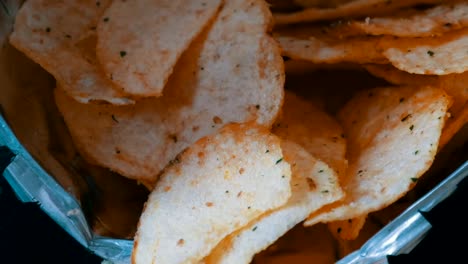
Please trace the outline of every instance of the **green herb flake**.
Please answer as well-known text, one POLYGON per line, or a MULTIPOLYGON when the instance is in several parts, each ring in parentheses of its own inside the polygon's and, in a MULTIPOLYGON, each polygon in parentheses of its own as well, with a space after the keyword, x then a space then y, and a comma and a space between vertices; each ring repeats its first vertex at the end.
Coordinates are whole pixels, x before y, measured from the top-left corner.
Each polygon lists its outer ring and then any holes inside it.
POLYGON ((275 164, 278 164, 283 161, 283 158, 281 158, 277 160, 275 164))
POLYGON ((257 226, 255 226, 252 230, 252 231, 256 231, 257 230, 257 226))
POLYGON ((268 149, 264 152, 266 153, 269 153, 270 151, 268 149))
POLYGON ((122 58, 126 56, 127 54, 127 52, 125 51, 120 51, 120 57, 122 58))
POLYGON ((324 172, 324 170, 322 169, 317 172, 320 173, 324 172))
POLYGON ((431 57, 433 57, 435 53, 433 51, 429 50, 428 49, 427 54, 431 57))
POLYGON ((112 114, 111 117, 112 118, 114 122, 118 123, 120 122, 116 119, 115 115, 112 114))
POLYGON ((403 98, 403 97, 399 99, 400 104, 401 103, 404 102, 405 98, 403 98))
POLYGON ((412 131, 414 129, 414 125, 412 125, 408 128, 412 131))
POLYGON ((414 183, 418 181, 418 178, 410 178, 413 183, 414 181, 414 183))
POLYGON ((419 152, 419 150, 416 150, 414 153, 414 155, 417 155, 419 152))
POLYGON ((320 192, 322 193, 329 193, 329 190, 324 190, 322 191, 320 192))

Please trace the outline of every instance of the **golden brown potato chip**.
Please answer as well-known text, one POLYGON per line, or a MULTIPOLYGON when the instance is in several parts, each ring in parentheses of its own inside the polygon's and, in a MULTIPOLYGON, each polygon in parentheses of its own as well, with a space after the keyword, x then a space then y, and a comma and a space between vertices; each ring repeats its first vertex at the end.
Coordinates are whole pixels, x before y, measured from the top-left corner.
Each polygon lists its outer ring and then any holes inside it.
POLYGON ((196 39, 180 59, 167 85, 165 95, 161 97, 141 100, 132 106, 85 105, 74 102, 60 91, 56 91, 56 101, 74 140, 82 155, 92 162, 108 168, 130 178, 135 179, 150 185, 155 182, 161 170, 180 152, 198 139, 217 131, 224 124, 231 122, 242 122, 254 120, 265 126, 271 126, 280 110, 283 98, 284 68, 278 45, 267 34, 271 15, 264 1, 234 0, 225 4, 214 24, 196 39))
POLYGON ((341 185, 346 193, 345 200, 324 207, 327 211, 322 210, 320 214, 312 214, 304 224, 310 225, 320 222, 328 222, 353 218, 381 209, 394 202, 412 189, 419 178, 431 165, 434 159, 450 103, 450 99, 442 89, 429 87, 399 87, 378 88, 360 92, 348 102, 340 112, 339 119, 344 128, 347 137, 349 166, 341 185))
POLYGON ((468 70, 468 53, 465 51, 468 50, 468 29, 463 29, 458 31, 448 33, 441 36, 432 38, 430 37, 422 39, 416 38, 405 38, 388 41, 382 40, 379 45, 384 49, 383 54, 393 65, 399 69, 410 73, 421 74, 445 75, 453 73, 462 73, 468 70))
POLYGON ((273 126, 273 132, 285 140, 294 142, 305 148, 312 156, 324 162, 328 165, 340 176, 345 172, 347 167, 346 152, 346 141, 342 127, 334 118, 308 100, 304 99, 290 91, 286 91, 284 104, 282 110, 282 114, 273 126))
POLYGON ((351 62, 363 64, 370 63, 380 64, 389 62, 399 69, 410 73, 442 75, 465 72, 468 68, 468 55, 466 51, 468 47, 468 29, 459 30, 435 37, 413 38, 396 38, 388 36, 372 37, 358 37, 341 39, 328 36, 324 34, 317 35, 314 31, 305 29, 291 34, 284 34, 284 31, 279 32, 276 37, 282 48, 283 55, 298 60, 305 60, 317 63, 328 63, 351 62))
POLYGON ((439 76, 435 75, 429 75, 413 74, 401 71, 390 65, 366 65, 365 67, 368 72, 389 82, 396 85, 425 86, 423 85, 435 86, 443 88, 450 97, 452 97, 453 103, 449 110, 451 114, 457 116, 464 108, 468 99, 468 87, 466 84, 468 81, 468 71, 460 74, 452 74, 439 76))
POLYGON ((431 75, 412 74, 398 69, 391 65, 386 65, 382 64, 378 65, 370 65, 364 65, 364 68, 371 74, 379 78, 381 78, 393 84, 398 85, 402 85, 419 86, 417 85, 426 86, 437 86, 439 80, 439 76, 431 75))
POLYGON ((249 263, 257 253, 265 249, 288 231, 299 223, 306 219, 307 216, 324 205, 338 200, 342 198, 344 194, 341 189, 336 173, 323 162, 316 159, 311 155, 302 147, 295 143, 283 140, 281 144, 285 160, 291 165, 291 189, 292 195, 286 204, 263 215, 253 221, 246 226, 239 230, 234 232, 221 241, 204 261, 205 264, 249 263))
POLYGON ((416 9, 403 11, 389 16, 381 17, 368 17, 364 19, 350 21, 336 25, 330 29, 329 34, 349 37, 359 35, 388 35, 402 37, 418 37, 439 35, 468 26, 468 4, 463 2, 452 4, 439 5, 423 11, 416 9))
POLYGON ((340 40, 324 37, 318 37, 310 35, 306 38, 287 35, 276 35, 275 38, 280 44, 283 56, 286 56, 293 59, 310 61, 314 63, 332 63, 351 62, 364 64, 369 63, 387 63, 387 59, 382 54, 382 50, 378 48, 379 39, 367 37, 342 40, 340 40))
POLYGON ((267 128, 251 124, 231 124, 224 127, 219 133, 201 139, 184 151, 176 163, 166 169, 156 187, 152 192, 146 204, 140 220, 132 256, 132 263, 138 264, 153 263, 198 263, 226 236, 268 211, 276 208, 286 203, 291 194, 290 184, 291 174, 290 165, 284 160, 279 138, 271 134, 267 128))
POLYGON ((367 218, 367 214, 357 217, 351 219, 336 221, 328 223, 328 227, 330 231, 334 236, 334 237, 338 239, 349 240, 353 240, 357 238, 362 228, 363 228, 367 218))
POLYGON ((94 0, 78 1, 68 0, 64 1, 42 0, 26 1, 17 14, 13 32, 10 36, 10 43, 15 47, 41 66, 55 77, 67 94, 79 102, 86 103, 93 101, 104 101, 119 105, 133 103, 133 100, 124 97, 100 71, 96 66, 86 60, 75 45, 89 30, 95 26, 98 19, 110 1, 100 1, 98 6, 94 0))
POLYGON ((113 82, 119 85, 126 93, 137 96, 161 96, 164 87, 179 57, 210 20, 215 16, 221 4, 222 0, 197 0, 193 1, 173 0, 156 1, 150 0, 135 0, 133 1, 114 1, 103 15, 101 20, 98 24, 98 30, 97 57, 107 76, 112 76, 113 82))
POLYGON ((312 22, 322 20, 329 20, 341 18, 345 18, 364 16, 374 16, 391 13, 391 12, 402 8, 420 4, 433 4, 443 2, 442 0, 395 0, 391 1, 385 0, 356 0, 339 5, 335 8, 309 8, 292 13, 275 13, 275 24, 289 24, 305 22, 312 22))

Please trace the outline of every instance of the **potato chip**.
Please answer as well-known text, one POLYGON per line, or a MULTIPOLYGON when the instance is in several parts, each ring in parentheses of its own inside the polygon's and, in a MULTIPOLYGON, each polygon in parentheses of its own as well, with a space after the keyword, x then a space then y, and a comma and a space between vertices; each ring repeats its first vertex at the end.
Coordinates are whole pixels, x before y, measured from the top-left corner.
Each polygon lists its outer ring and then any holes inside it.
POLYGON ((363 228, 367 218, 367 214, 361 216, 350 219, 332 222, 328 223, 328 227, 330 231, 334 236, 334 237, 338 239, 349 240, 353 240, 357 238, 362 228, 363 228))
POLYGON ((439 5, 423 11, 417 9, 405 10, 389 16, 381 17, 370 17, 360 20, 354 20, 334 25, 328 29, 327 33, 343 37, 347 37, 361 35, 388 35, 402 37, 429 37, 442 34, 468 26, 468 3, 461 2, 450 5, 439 5))
POLYGON ((401 8, 421 4, 433 4, 443 2, 442 0, 395 0, 391 1, 385 0, 355 0, 339 5, 335 8, 309 8, 293 13, 278 13, 274 14, 275 22, 277 24, 289 24, 305 22, 312 22, 322 20, 327 20, 364 16, 375 16, 390 13, 401 8))
POLYGON ((310 225, 320 222, 328 222, 358 217, 383 208, 394 202, 412 189, 419 178, 431 165, 434 159, 450 102, 449 98, 442 89, 425 86, 421 87, 398 87, 377 88, 361 92, 351 99, 340 112, 339 118, 347 136, 349 167, 341 185, 346 193, 345 200, 326 206, 328 210, 319 214, 312 214, 304 224, 310 225))
POLYGON ((75 1, 69 0, 63 1, 38 0, 34 1, 26 1, 17 14, 13 32, 10 36, 10 43, 54 76, 68 95, 80 102, 87 103, 94 101, 104 101, 118 105, 134 103, 131 99, 127 98, 116 89, 111 82, 104 77, 96 66, 85 60, 75 46, 76 42, 96 24, 98 19, 110 1, 100 1, 98 6, 95 1, 75 1))
POLYGON ((331 116, 316 106, 311 102, 304 99, 290 91, 286 91, 285 95, 285 99, 281 115, 274 125, 272 131, 283 139, 294 142, 305 148, 312 156, 324 162, 328 165, 339 175, 345 173, 347 167, 346 154, 346 141, 343 130, 339 123, 331 116))
POLYGON ((79 150, 89 161, 108 168, 130 178, 139 180, 147 185, 152 185, 156 180, 161 170, 180 152, 201 137, 215 132, 224 124, 231 122, 242 122, 254 120, 265 126, 271 126, 281 108, 284 90, 284 67, 278 46, 266 33, 271 15, 265 3, 261 1, 235 0, 225 4, 214 24, 198 37, 180 59, 167 85, 165 95, 161 97, 141 100, 132 106, 86 105, 76 103, 59 91, 56 91, 56 102, 79 150))
POLYGON ((112 76, 113 82, 119 85, 126 93, 136 96, 161 96, 164 87, 179 57, 197 35, 201 32, 204 27, 216 14, 221 4, 222 0, 197 0, 193 1, 173 0, 156 1, 148 0, 137 0, 135 1, 114 1, 103 15, 101 20, 98 24, 98 30, 97 57, 107 76, 112 76))
POLYGON ((381 78, 393 84, 398 85, 404 85, 419 86, 417 85, 426 86, 437 86, 439 80, 439 76, 431 75, 427 75, 413 74, 403 71, 399 70, 391 65, 384 65, 382 64, 378 65, 374 65, 368 64, 370 65, 364 65, 364 68, 371 74, 379 78, 381 78))
POLYGON ((292 195, 286 204, 276 209, 261 216, 241 229, 231 234, 217 245, 204 262, 208 264, 214 263, 218 264, 223 263, 250 263, 255 254, 265 249, 288 231, 299 223, 306 219, 307 216, 324 205, 341 199, 344 195, 339 184, 338 178, 335 172, 324 163, 316 159, 303 148, 297 144, 290 141, 282 141, 281 145, 285 160, 291 164, 291 189, 292 195))
POLYGON ((437 37, 413 38, 396 38, 387 36, 373 37, 360 37, 340 39, 331 37, 324 34, 304 37, 310 31, 306 30, 300 33, 295 32, 299 37, 278 34, 276 38, 280 44, 283 50, 283 55, 298 60, 305 60, 317 63, 328 63, 351 62, 363 64, 372 63, 381 64, 389 62, 399 69, 410 73, 419 74, 424 74, 445 75, 453 73, 464 73, 468 68, 468 53, 466 51, 468 47, 468 29, 451 32, 437 37))
POLYGON ((422 86, 426 85, 433 86, 437 86, 443 88, 449 96, 451 96, 453 100, 453 104, 450 108, 450 113, 456 115, 463 109, 468 99, 468 87, 465 85, 468 81, 468 71, 460 74, 452 74, 439 76, 435 75, 430 75, 412 74, 399 70, 392 66, 388 65, 366 65, 365 67, 367 71, 376 76, 382 78, 391 83, 397 85, 417 85, 422 86))
POLYGON ((298 60, 306 60, 315 63, 332 63, 351 62, 364 64, 369 63, 387 63, 387 59, 382 54, 382 50, 378 49, 379 38, 359 38, 342 40, 337 40, 325 37, 320 37, 310 36, 306 38, 302 38, 291 36, 286 36, 278 35, 274 37, 280 44, 283 56, 298 60))
POLYGON ((152 192, 146 204, 140 220, 132 256, 132 263, 196 263, 201 260, 227 235, 268 211, 276 208, 286 203, 291 194, 290 181, 291 174, 290 165, 284 160, 279 138, 271 134, 267 128, 249 124, 228 124, 216 134, 201 139, 184 151, 175 163, 164 171, 156 187, 152 192))
POLYGON ((401 70, 411 73, 420 74, 424 74, 445 75, 453 73, 462 73, 468 70, 468 53, 465 51, 468 50, 468 28, 454 32, 448 33, 436 38, 429 38, 420 39, 416 38, 400 39, 392 41, 381 41, 380 46, 384 49, 383 53, 388 60, 396 67, 401 70))

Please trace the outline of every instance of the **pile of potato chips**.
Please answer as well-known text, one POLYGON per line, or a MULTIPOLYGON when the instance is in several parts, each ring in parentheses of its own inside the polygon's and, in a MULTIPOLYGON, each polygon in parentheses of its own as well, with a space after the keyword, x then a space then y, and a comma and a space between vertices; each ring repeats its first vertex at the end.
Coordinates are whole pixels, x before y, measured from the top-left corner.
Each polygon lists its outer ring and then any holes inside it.
POLYGON ((430 168, 438 153, 468 121, 468 4, 463 1, 419 0, 333 0, 292 0, 288 1, 240 0, 149 1, 27 0, 17 15, 10 43, 56 78, 55 101, 77 149, 87 161, 143 184, 151 191, 140 218, 132 256, 132 263, 282 263, 286 261, 297 263, 331 263, 336 260, 333 252, 325 250, 295 244, 281 245, 278 238, 293 235, 303 240, 322 241, 333 248, 335 241, 353 240, 358 237, 370 214, 388 207, 407 194, 430 168), (308 232, 326 223, 333 239, 326 239, 324 231, 308 232), (349 75, 362 76, 351 82, 346 81, 349 75), (342 81, 331 90, 329 83, 342 81), (281 249, 290 246, 283 255, 281 249))

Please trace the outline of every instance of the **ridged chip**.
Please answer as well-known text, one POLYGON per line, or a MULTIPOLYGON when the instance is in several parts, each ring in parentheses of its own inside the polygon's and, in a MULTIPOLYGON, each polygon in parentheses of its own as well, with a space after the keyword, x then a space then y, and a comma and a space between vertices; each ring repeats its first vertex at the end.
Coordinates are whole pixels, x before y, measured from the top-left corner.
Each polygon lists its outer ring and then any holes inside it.
POLYGON ((290 182, 291 178, 290 166, 283 157, 279 138, 271 134, 266 128, 250 124, 230 124, 221 129, 219 133, 201 139, 181 154, 177 161, 166 169, 156 187, 152 192, 146 204, 140 220, 132 255, 132 264, 158 263, 198 263, 226 236, 268 211, 279 207, 286 203, 291 194, 290 182))
POLYGON ((339 185, 338 177, 334 171, 324 163, 318 160, 308 153, 304 148, 293 142, 283 140, 281 144, 285 160, 291 164, 291 189, 292 195, 286 204, 277 209, 271 211, 253 221, 241 229, 231 234, 218 244, 210 254, 203 262, 207 264, 250 263, 255 255, 265 249, 292 228, 304 220, 311 213, 322 207, 324 205, 338 200, 342 198, 344 194, 339 185))
POLYGON ((340 112, 339 118, 347 136, 349 167, 341 185, 346 193, 346 198, 328 208, 328 211, 310 216, 304 224, 311 225, 320 222, 328 222, 358 217, 383 208, 394 202, 412 189, 419 178, 431 165, 437 152, 438 145, 450 103, 450 99, 442 89, 430 87, 399 87, 377 88, 361 92, 351 99, 340 112))
POLYGON ((132 104, 133 100, 125 97, 101 72, 96 65, 88 61, 75 45, 87 34, 94 29, 98 19, 110 2, 109 0, 99 2, 88 0, 79 1, 69 0, 62 1, 46 0, 31 0, 24 3, 17 14, 13 32, 10 36, 10 43, 54 76, 66 93, 79 102, 86 103, 97 101, 105 101, 117 105, 132 104))
POLYGON ((112 76, 112 80, 128 94, 141 97, 156 96, 161 96, 164 87, 179 57, 192 41, 215 16, 222 2, 221 0, 194 0, 190 1, 176 0, 164 0, 160 1, 144 0, 135 0, 131 1, 114 1, 102 16, 97 29, 98 38, 97 47, 97 57, 107 76, 112 76))
POLYGON ((272 125, 282 105, 284 80, 284 67, 278 45, 267 33, 271 20, 271 14, 267 6, 263 1, 234 0, 226 3, 218 16, 217 20, 198 37, 180 59, 167 85, 164 96, 138 101, 134 106, 84 105, 73 101, 59 90, 56 91, 56 101, 59 109, 81 154, 94 163, 108 168, 130 178, 139 180, 150 187, 156 181, 161 170, 184 149, 200 138, 215 132, 225 123, 254 121, 267 127, 272 125))

